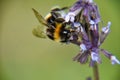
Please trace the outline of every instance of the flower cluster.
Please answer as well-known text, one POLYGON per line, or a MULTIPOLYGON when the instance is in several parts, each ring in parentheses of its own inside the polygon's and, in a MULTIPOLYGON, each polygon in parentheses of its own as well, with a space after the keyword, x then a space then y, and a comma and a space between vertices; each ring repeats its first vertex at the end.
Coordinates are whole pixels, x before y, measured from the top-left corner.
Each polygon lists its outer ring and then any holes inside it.
MULTIPOLYGON (((105 50, 100 48, 101 45, 104 41, 110 32, 110 30, 111 22, 108 22, 106 26, 101 29, 101 32, 99 29, 99 24, 101 21, 101 17, 99 13, 98 6, 92 1, 94 0, 78 0, 77 2, 73 4, 74 5, 69 8, 67 7, 60 8, 56 8, 52 9, 50 13, 47 15, 45 19, 34 9, 33 10, 35 14, 35 15, 40 23, 46 26, 47 26, 46 33, 47 36, 51 39, 55 41, 59 41, 64 43, 69 42, 74 44, 80 47, 80 51, 79 54, 74 57, 73 60, 76 61, 81 62, 79 63, 84 64, 89 61, 90 61, 90 66, 94 66, 95 62, 100 63, 102 62, 100 55, 100 53, 102 53, 109 59, 110 59, 112 64, 120 64, 120 61, 113 55, 109 52, 105 50), (65 14, 64 10, 68 9, 70 10, 66 13, 65 14), (70 27, 67 27, 68 26, 70 27)), ((39 29, 34 29, 33 32, 34 35, 41 38, 45 38, 46 37, 42 35, 43 33, 44 32, 40 30, 42 29, 37 28, 39 29)))
POLYGON ((103 27, 101 31, 102 32, 99 32, 99 28, 100 16, 99 11, 97 5, 92 1, 94 0, 78 0, 69 10, 69 11, 65 16, 64 18, 66 23, 68 23, 72 26, 71 27, 74 31, 71 37, 70 38, 70 42, 79 46, 80 47, 80 51, 78 55, 73 58, 74 61, 77 61, 83 64, 87 62, 89 59, 90 61, 90 66, 94 66, 95 62, 100 63, 102 62, 100 56, 100 52, 101 52, 109 59, 110 59, 112 64, 120 64, 120 61, 113 55, 109 52, 103 49, 100 49, 101 44, 103 43, 110 31, 111 22, 108 22, 107 26, 103 27))

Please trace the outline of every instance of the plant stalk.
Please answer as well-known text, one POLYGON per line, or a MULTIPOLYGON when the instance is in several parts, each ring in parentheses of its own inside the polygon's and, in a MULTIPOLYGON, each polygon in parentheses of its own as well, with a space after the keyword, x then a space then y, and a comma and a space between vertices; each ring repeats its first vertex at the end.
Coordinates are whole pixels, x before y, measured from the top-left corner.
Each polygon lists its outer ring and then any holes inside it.
POLYGON ((96 62, 93 67, 93 70, 94 80, 99 80, 99 75, 98 66, 96 62))

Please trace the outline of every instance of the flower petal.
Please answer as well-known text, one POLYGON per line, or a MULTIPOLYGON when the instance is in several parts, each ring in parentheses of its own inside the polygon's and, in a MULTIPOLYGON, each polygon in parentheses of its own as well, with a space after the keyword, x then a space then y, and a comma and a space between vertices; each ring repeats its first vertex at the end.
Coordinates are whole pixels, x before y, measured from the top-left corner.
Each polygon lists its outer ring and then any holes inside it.
POLYGON ((110 28, 111 22, 108 22, 108 25, 105 27, 103 27, 100 35, 100 40, 98 45, 100 46, 104 41, 108 35, 110 31, 110 28))
POLYGON ((114 64, 120 64, 120 62, 115 56, 111 56, 111 63, 114 64))
POLYGON ((82 43, 81 45, 80 43, 80 48, 83 54, 86 50, 87 50, 86 45, 82 43))
POLYGON ((92 60, 97 62, 100 63, 101 63, 101 60, 99 54, 94 52, 91 52, 91 58, 92 60))

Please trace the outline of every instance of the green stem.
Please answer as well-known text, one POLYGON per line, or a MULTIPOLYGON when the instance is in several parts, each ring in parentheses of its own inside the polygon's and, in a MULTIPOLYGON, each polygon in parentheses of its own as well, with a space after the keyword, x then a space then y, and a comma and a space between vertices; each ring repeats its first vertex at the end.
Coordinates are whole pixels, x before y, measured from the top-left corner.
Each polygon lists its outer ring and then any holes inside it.
POLYGON ((94 80, 99 80, 99 75, 98 66, 96 62, 93 68, 93 70, 94 80))

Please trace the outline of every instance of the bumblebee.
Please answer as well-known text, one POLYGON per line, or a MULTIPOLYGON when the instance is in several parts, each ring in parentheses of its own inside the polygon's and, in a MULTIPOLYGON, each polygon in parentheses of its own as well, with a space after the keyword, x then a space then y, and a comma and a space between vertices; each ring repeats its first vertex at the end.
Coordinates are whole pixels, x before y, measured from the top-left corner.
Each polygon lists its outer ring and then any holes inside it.
POLYGON ((68 8, 66 7, 62 8, 61 9, 59 8, 55 8, 51 10, 51 11, 45 18, 40 15, 39 12, 38 12, 34 9, 32 9, 35 15, 39 22, 45 26, 46 26, 46 30, 45 34, 43 33, 45 32, 39 29, 41 28, 33 29, 33 34, 38 37, 42 38, 46 38, 44 35, 47 35, 49 39, 50 38, 52 40, 59 42, 65 43, 68 42, 71 35, 71 33, 69 29, 68 30, 68 26, 67 28, 66 25, 65 21, 63 17, 64 17, 64 13, 62 11, 68 8))

